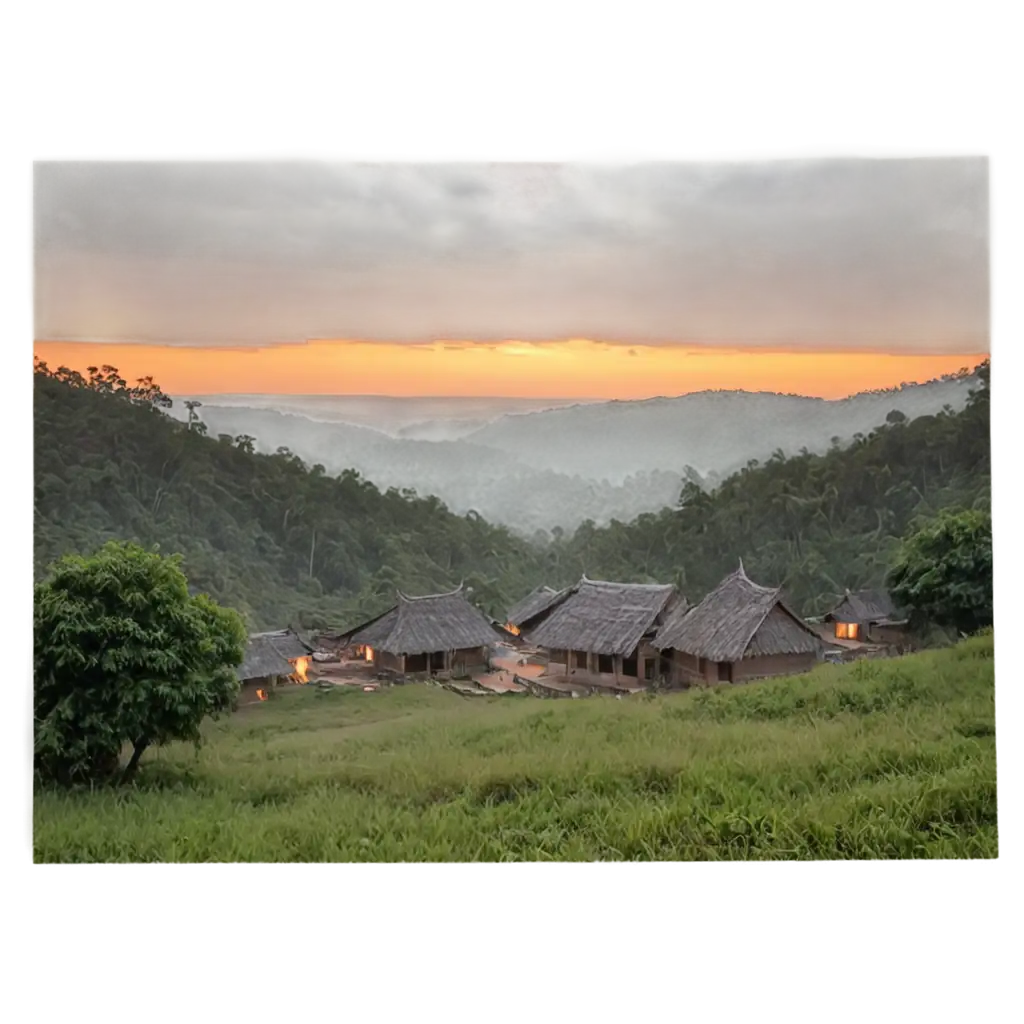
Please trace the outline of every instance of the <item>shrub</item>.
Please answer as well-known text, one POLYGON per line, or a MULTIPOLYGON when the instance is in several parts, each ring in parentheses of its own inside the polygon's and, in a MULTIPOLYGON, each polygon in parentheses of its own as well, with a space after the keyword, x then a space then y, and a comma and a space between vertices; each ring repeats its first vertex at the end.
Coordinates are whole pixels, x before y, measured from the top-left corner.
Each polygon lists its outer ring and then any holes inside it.
POLYGON ((971 633, 993 623, 992 523, 990 513, 973 509, 961 512, 945 511, 927 523, 904 543, 898 559, 888 574, 887 581, 896 603, 912 610, 918 620, 951 627, 964 634, 971 633))
POLYGON ((239 686, 233 669, 243 658, 246 633, 238 613, 218 606, 206 595, 191 596, 177 557, 163 557, 133 544, 110 542, 90 557, 67 556, 56 563, 34 594, 35 766, 39 779, 64 783, 102 781, 119 775, 129 779, 146 747, 174 740, 198 741, 202 719, 230 708, 239 686), (125 770, 120 773, 120 754, 128 743, 133 751, 125 770))

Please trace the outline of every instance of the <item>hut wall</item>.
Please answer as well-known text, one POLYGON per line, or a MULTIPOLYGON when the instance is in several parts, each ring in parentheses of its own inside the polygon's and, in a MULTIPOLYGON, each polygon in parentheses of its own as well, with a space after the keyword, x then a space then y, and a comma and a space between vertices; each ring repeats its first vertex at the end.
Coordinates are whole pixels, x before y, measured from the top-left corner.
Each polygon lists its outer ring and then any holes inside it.
POLYGON ((571 659, 571 652, 555 649, 542 649, 542 653, 547 662, 547 674, 552 675, 559 675, 566 674, 570 671, 571 659))
POLYGON ((798 674, 809 671, 817 664, 817 656, 814 652, 803 654, 789 654, 767 655, 749 658, 733 663, 732 670, 733 683, 773 676, 798 674))
POLYGON ((486 648, 481 647, 458 650, 451 655, 451 670, 453 675, 467 675, 476 670, 486 667, 488 662, 486 648))
POLYGON ((885 625, 874 625, 868 627, 866 631, 866 639, 873 643, 892 644, 897 645, 907 643, 907 631, 905 626, 885 625))
POLYGON ((660 658, 660 653, 646 641, 642 641, 638 647, 637 656, 637 680, 641 683, 653 681, 657 677, 660 658))
POLYGON ((666 674, 665 681, 668 685, 686 687, 703 680, 699 665, 699 659, 685 652, 674 650, 666 650, 659 661, 657 671, 658 675, 666 674), (667 662, 668 674, 663 673, 663 667, 667 662))
POLYGON ((375 649, 373 659, 373 665, 377 668, 388 671, 397 672, 404 672, 402 656, 375 649))

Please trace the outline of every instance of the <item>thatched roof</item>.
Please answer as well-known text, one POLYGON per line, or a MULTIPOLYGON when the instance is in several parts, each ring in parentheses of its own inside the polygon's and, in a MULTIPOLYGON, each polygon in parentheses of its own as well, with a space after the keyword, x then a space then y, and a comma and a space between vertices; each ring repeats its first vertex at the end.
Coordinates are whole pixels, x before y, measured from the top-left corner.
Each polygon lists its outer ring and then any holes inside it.
POLYGON ((393 654, 415 654, 476 648, 492 644, 503 634, 480 611, 467 601, 461 586, 448 593, 415 597, 398 593, 398 604, 388 611, 356 628, 348 634, 349 642, 358 645, 363 644, 393 654))
POLYGON ((313 649, 301 639, 295 631, 288 629, 259 633, 250 635, 242 664, 236 668, 236 674, 241 681, 280 675, 288 675, 294 671, 293 660, 309 656, 313 649))
POLYGON ((294 629, 288 629, 266 632, 253 635, 270 642, 280 655, 289 660, 307 657, 312 653, 313 648, 303 640, 294 629))
POLYGON ((589 580, 584 576, 576 585, 560 593, 542 616, 535 615, 533 623, 523 630, 524 637, 535 646, 559 650, 580 650, 609 655, 629 655, 636 649, 641 639, 655 629, 673 602, 685 602, 672 585, 629 584, 589 580))
POLYGON ((731 662, 762 655, 812 653, 821 649, 821 638, 784 603, 780 588, 767 588, 754 583, 746 576, 741 563, 739 569, 728 577, 698 605, 686 613, 671 616, 655 637, 654 646, 660 649, 674 649, 715 662, 731 662))
POLYGON ((843 598, 825 617, 826 621, 834 620, 866 624, 888 622, 895 619, 896 611, 889 595, 883 590, 868 589, 854 592, 847 590, 843 598))
POLYGON ((236 669, 237 678, 243 682, 249 680, 277 676, 287 676, 295 670, 289 660, 278 651, 267 634, 250 636, 242 663, 236 669))
POLYGON ((513 633, 506 628, 505 625, 490 618, 491 625, 496 635, 495 639, 512 645, 516 647, 523 647, 523 639, 517 634, 513 633))
POLYGON ((517 626, 535 617, 547 609, 557 598, 560 592, 548 586, 539 586, 507 611, 506 622, 517 626))

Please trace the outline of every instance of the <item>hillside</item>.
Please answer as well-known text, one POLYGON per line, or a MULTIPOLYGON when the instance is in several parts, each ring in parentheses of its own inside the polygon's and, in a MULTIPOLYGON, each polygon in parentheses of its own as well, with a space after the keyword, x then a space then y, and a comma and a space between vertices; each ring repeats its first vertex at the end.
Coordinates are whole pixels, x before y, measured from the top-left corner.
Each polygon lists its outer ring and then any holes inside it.
MULTIPOLYGON (((270 454, 285 446, 311 464, 320 462, 331 475, 353 468, 383 491, 392 487, 436 495, 456 514, 476 513, 525 537, 556 526, 571 530, 588 518, 603 524, 615 519, 631 519, 645 511, 657 510, 674 501, 683 482, 678 467, 673 471, 637 472, 621 484, 532 467, 514 454, 462 439, 432 440, 400 436, 412 427, 398 426, 399 437, 365 426, 311 419, 293 412, 206 403, 197 410, 211 435, 252 436, 256 450, 270 454)), ((442 419, 416 425, 418 432, 443 438, 454 427, 442 419)), ((170 414, 183 420, 186 412, 177 402, 170 414)))
POLYGON ((949 648, 894 660, 819 667, 809 675, 733 688, 642 697, 549 701, 513 696, 467 700, 434 686, 397 687, 376 693, 294 687, 223 720, 206 723, 202 750, 180 743, 146 754, 137 783, 124 791, 37 792, 34 801, 34 859, 38 862, 173 861, 351 861, 646 860, 990 858, 998 855, 993 643, 991 633, 949 648))
POLYGON ((34 378, 35 468, 35 564, 37 574, 62 553, 91 551, 110 538, 131 539, 184 555, 184 568, 193 586, 244 612, 251 628, 271 628, 302 619, 310 624, 336 622, 393 597, 396 585, 420 593, 455 586, 463 579, 483 606, 499 615, 513 593, 533 587, 536 553, 526 543, 476 517, 456 517, 435 498, 415 499, 396 491, 382 492, 351 470, 334 479, 317 466, 308 470, 295 455, 249 453, 244 446, 203 436, 157 411, 160 407, 103 384, 61 379, 37 371, 34 378))
POLYGON ((183 408, 186 400, 198 400, 204 404, 226 408, 244 408, 295 414, 326 423, 343 423, 370 428, 393 438, 437 440, 457 440, 508 413, 541 411, 580 403, 577 399, 539 398, 512 398, 497 396, 432 396, 400 397, 376 395, 288 394, 228 394, 172 395, 177 407, 183 408))
MULTIPOLYGON (((974 377, 963 373, 923 384, 911 384, 834 401, 791 395, 734 391, 708 391, 669 398, 589 404, 500 419, 472 429, 473 420, 433 420, 400 429, 396 439, 381 431, 263 408, 236 406, 203 406, 198 414, 213 435, 251 436, 258 452, 272 454, 284 446, 309 464, 321 464, 332 474, 351 468, 383 488, 411 489, 421 495, 435 495, 458 514, 473 512, 489 520, 525 530, 571 528, 589 519, 599 524, 632 519, 674 505, 685 478, 716 486, 721 477, 753 460, 799 451, 823 453, 834 436, 844 444, 899 412, 908 419, 963 405, 974 377)), ((179 402, 170 413, 182 419, 187 415, 179 402)))
POLYGON ((572 534, 529 542, 473 513, 459 516, 434 497, 419 498, 397 489, 382 491, 349 468, 332 477, 322 466, 307 467, 295 454, 250 452, 246 438, 204 436, 158 411, 160 406, 98 378, 90 382, 41 370, 35 374, 35 563, 37 574, 64 552, 89 552, 110 538, 131 539, 184 555, 184 568, 194 586, 244 612, 251 628, 350 623, 385 609, 398 586, 411 593, 434 592, 466 582, 483 608, 496 617, 540 583, 564 586, 580 577, 677 583, 692 602, 700 599, 743 559, 748 572, 761 583, 783 586, 803 614, 822 612, 844 588, 880 586, 900 540, 920 517, 948 507, 990 507, 988 366, 981 366, 964 410, 886 424, 851 445, 748 466, 708 491, 692 481, 679 490, 666 488, 666 508, 603 528, 585 522, 572 534))
POLYGON ((482 419, 463 421, 454 421, 443 418, 424 420, 411 423, 398 429, 397 436, 401 439, 432 442, 448 442, 460 440, 467 435, 487 425, 490 420, 482 419))
POLYGON ((689 464, 702 475, 725 476, 754 459, 763 460, 779 448, 787 455, 796 455, 803 447, 814 453, 826 452, 836 436, 842 446, 886 422, 887 414, 896 409, 909 418, 937 413, 947 404, 956 412, 964 407, 972 382, 968 377, 910 385, 892 391, 860 394, 840 400, 741 391, 703 392, 676 397, 582 405, 531 413, 507 415, 466 436, 466 440, 517 456, 532 467, 618 482, 638 470, 677 470, 689 464))
POLYGON ((821 456, 808 452, 788 459, 778 452, 762 465, 753 462, 709 492, 691 484, 684 487, 679 506, 602 529, 584 523, 565 543, 548 551, 554 582, 564 583, 584 573, 595 578, 674 581, 691 600, 708 592, 742 560, 749 574, 760 583, 784 587, 798 610, 807 615, 823 613, 843 590, 881 586, 900 542, 922 517, 934 516, 941 508, 991 508, 990 470, 989 364, 980 365, 963 409, 886 424, 844 448, 835 446, 821 456))

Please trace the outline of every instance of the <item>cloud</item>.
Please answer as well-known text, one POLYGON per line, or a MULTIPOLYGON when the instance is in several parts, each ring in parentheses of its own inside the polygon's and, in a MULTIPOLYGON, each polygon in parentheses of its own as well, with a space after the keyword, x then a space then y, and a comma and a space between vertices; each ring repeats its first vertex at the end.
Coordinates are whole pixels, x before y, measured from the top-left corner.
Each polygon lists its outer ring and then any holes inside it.
POLYGON ((909 351, 980 351, 989 345, 987 162, 977 159, 794 161, 742 165, 648 164, 631 166, 517 165, 130 164, 46 163, 36 166, 36 337, 194 344, 266 344, 322 338, 417 342, 444 339, 460 344, 581 338, 626 345, 702 344, 822 349, 861 347, 909 351))
POLYGON ((465 158, 234 162, 176 161, 93 162, 47 161, 36 164, 34 180, 34 224, 41 248, 67 247, 146 256, 207 257, 239 262, 341 268, 365 268, 408 261, 488 259, 538 251, 568 251, 612 244, 630 238, 631 224, 614 203, 604 200, 573 169, 567 158, 524 158, 493 161, 465 158))

